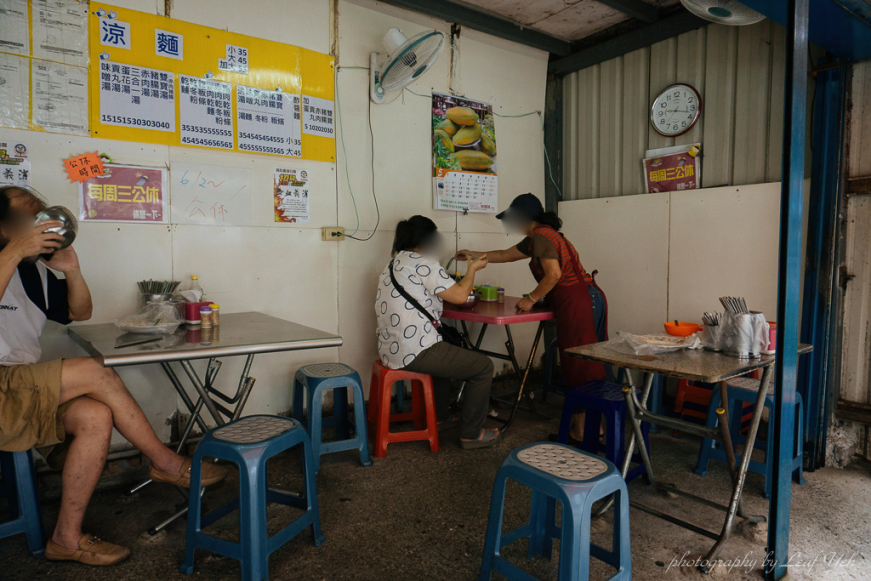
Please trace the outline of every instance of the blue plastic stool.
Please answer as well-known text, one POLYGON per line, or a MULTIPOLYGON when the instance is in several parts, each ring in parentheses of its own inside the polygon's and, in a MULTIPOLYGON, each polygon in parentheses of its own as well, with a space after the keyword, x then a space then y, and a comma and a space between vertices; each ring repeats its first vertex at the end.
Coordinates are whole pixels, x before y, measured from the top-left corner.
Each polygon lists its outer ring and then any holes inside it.
MULTIPOLYGON (((583 439, 579 448, 590 454, 596 455, 603 450, 608 461, 621 467, 625 456, 626 442, 625 433, 627 417, 625 399, 620 385, 600 380, 569 389, 566 393, 557 441, 564 444, 568 442, 573 412, 579 407, 586 407, 583 439), (603 415, 605 420, 605 445, 600 444, 599 435, 603 415)), ((632 461, 640 464, 627 472, 627 483, 638 476, 647 473, 639 454, 634 454, 632 461)), ((642 422, 642 430, 644 437, 644 444, 649 452, 649 430, 647 422, 642 422)))
POLYGON ((256 415, 242 418, 210 431, 199 442, 192 462, 190 487, 192 491, 200 490, 201 466, 205 456, 235 462, 239 468, 240 497, 205 515, 201 515, 201 494, 190 493, 184 564, 180 570, 187 574, 193 573, 195 548, 200 548, 241 561, 242 577, 245 581, 258 581, 268 578, 268 558, 270 554, 308 527, 312 530, 315 546, 320 546, 325 540, 321 533, 315 481, 312 449, 307 433, 296 420, 268 415, 256 415), (267 460, 299 444, 303 445, 303 475, 305 483, 303 492, 298 495, 268 488, 267 460), (304 514, 269 538, 267 531, 267 502, 278 503, 305 510, 304 514), (202 532, 202 529, 237 509, 240 511, 240 543, 233 543, 202 532))
POLYGON ((293 418, 302 423, 304 391, 307 396, 307 430, 311 439, 314 456, 314 465, 315 475, 319 471, 321 455, 342 451, 357 449, 360 453, 360 461, 363 466, 372 466, 369 450, 365 412, 366 407, 360 378, 357 372, 348 366, 340 363, 324 363, 305 366, 299 369, 295 375, 293 400, 293 418), (332 417, 324 419, 322 415, 322 392, 329 389, 334 389, 334 412, 332 417), (337 441, 323 444, 322 437, 323 426, 336 425, 337 441), (347 389, 351 388, 354 400, 354 423, 349 420, 347 389), (354 438, 349 437, 350 425, 354 426, 354 438))
MULTIPOLYGON (((728 381, 730 435, 734 446, 746 443, 746 437, 741 434, 743 407, 744 402, 755 403, 760 385, 760 380, 743 377, 728 381)), ((773 479, 773 463, 769 460, 773 458, 774 430, 774 422, 769 420, 766 441, 756 439, 755 448, 765 451, 764 461, 760 462, 751 459, 748 470, 764 476, 764 496, 770 499, 773 479)), ((796 415, 794 438, 793 478, 799 484, 804 484, 803 473, 803 402, 800 394, 796 393, 795 411, 796 415)), ((727 459, 721 442, 705 438, 701 446, 695 473, 705 477, 710 459, 718 460, 725 463, 727 459)), ((721 407, 721 389, 714 389, 712 395, 707 418, 707 427, 718 426, 716 409, 721 407)), ((774 414, 774 383, 770 382, 764 405, 774 414)), ((736 462, 740 463, 742 456, 736 453, 736 462)))
POLYGON ((494 572, 512 581, 534 581, 533 577, 503 558, 500 553, 502 548, 522 538, 529 537, 528 557, 543 556, 551 558, 554 538, 560 540, 558 581, 580 581, 589 579, 589 561, 592 556, 609 564, 617 570, 610 581, 631 581, 631 568, 628 491, 617 467, 607 461, 561 444, 534 443, 512 451, 502 463, 494 484, 481 571, 478 581, 490 581, 494 572), (533 490, 529 523, 503 535, 502 526, 506 484, 509 478, 533 490), (607 550, 591 543, 590 532, 592 504, 612 494, 615 494, 612 551, 607 550), (555 524, 556 501, 562 505, 561 527, 555 524))
POLYGON ((0 540, 24 532, 27 536, 28 548, 33 555, 44 554, 46 541, 37 490, 37 484, 32 451, 16 452, 0 452, 0 473, 3 479, 2 492, 7 501, 13 520, 0 524, 0 540))

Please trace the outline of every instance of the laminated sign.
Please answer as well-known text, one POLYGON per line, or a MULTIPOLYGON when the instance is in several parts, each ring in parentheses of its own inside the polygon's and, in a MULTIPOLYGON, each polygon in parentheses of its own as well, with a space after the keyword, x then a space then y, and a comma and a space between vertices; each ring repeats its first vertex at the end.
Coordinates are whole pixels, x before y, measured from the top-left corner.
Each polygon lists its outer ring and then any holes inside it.
POLYGON ((160 168, 107 164, 101 175, 90 177, 80 183, 80 206, 79 219, 84 221, 167 223, 166 168, 160 168))
POLYGON ((333 122, 334 60, 332 56, 284 44, 91 1, 89 21, 91 132, 94 137, 149 143, 195 147, 332 162, 336 160, 333 122))

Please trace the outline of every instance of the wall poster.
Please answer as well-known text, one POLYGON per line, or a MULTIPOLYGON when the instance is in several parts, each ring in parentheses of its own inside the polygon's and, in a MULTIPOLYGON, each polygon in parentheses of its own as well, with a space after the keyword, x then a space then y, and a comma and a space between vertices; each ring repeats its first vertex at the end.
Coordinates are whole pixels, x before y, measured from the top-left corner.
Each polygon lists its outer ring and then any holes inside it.
POLYGON ((167 223, 167 168, 144 167, 110 164, 104 164, 103 175, 89 178, 79 184, 79 194, 80 204, 79 218, 81 221, 167 223))
POLYGON ((498 212, 498 200, 496 160, 497 152, 493 112, 490 104, 445 94, 432 93, 433 209, 475 212, 494 213, 498 212))
POLYGON ((279 223, 310 223, 310 213, 308 177, 307 171, 302 169, 292 169, 275 167, 274 172, 274 222, 279 223))
POLYGON ((651 150, 647 150, 643 165, 647 193, 655 193, 673 191, 680 191, 700 188, 701 181, 700 170, 700 160, 701 144, 696 144, 676 146, 651 150))

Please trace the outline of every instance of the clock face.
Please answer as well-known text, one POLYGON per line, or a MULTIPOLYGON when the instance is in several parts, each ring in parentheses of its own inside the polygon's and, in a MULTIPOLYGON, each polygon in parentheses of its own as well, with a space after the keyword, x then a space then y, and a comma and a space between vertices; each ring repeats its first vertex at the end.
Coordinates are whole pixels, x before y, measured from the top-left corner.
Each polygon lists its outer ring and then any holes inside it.
POLYGON ((657 132, 663 135, 671 137, 680 135, 690 130, 696 123, 700 117, 702 106, 700 94, 692 87, 684 84, 675 84, 663 90, 653 103, 650 115, 651 122, 657 132))

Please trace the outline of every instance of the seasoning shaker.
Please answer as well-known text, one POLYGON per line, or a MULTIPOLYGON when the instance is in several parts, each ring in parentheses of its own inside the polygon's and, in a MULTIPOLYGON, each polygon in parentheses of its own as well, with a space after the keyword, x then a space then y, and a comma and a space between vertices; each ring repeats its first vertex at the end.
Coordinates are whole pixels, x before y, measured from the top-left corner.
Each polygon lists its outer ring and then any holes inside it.
POLYGON ((504 303, 505 293, 505 289, 501 287, 497 289, 497 303, 504 303))
POLYGON ((207 306, 200 307, 201 327, 203 329, 211 329, 213 325, 212 324, 212 312, 211 308, 207 306))
POLYGON ((220 326, 220 304, 210 304, 209 306, 211 309, 211 321, 214 326, 220 326))

